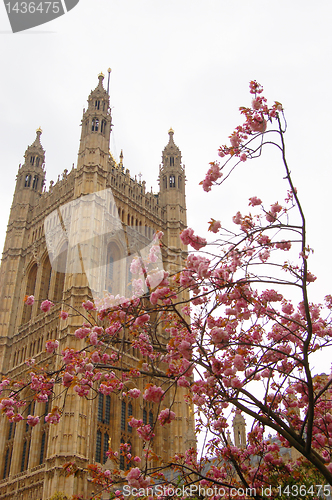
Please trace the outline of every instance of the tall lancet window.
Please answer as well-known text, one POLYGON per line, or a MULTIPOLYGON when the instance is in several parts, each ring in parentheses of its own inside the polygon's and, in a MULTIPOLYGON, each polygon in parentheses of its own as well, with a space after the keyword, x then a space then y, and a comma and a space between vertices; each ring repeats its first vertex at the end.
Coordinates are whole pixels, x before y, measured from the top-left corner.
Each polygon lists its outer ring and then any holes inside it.
POLYGON ((106 120, 103 119, 101 123, 101 133, 104 134, 105 134, 106 126, 106 120))
POLYGON ((169 179, 170 183, 170 188, 174 188, 175 186, 175 176, 173 175, 171 175, 169 179))
POLYGON ((97 118, 93 118, 92 121, 92 131, 96 131, 97 133, 99 126, 99 119, 97 118))
POLYGON ((107 288, 110 293, 112 292, 112 286, 114 278, 114 259, 112 255, 109 255, 108 261, 107 276, 107 280, 108 284, 107 288))

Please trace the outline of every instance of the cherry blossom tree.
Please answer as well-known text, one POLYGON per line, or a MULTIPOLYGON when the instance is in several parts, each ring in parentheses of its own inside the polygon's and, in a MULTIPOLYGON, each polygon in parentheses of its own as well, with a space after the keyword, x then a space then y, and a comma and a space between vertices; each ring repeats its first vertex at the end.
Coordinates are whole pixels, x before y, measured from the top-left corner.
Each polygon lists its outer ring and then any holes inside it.
MULTIPOLYGON (((82 327, 75 331, 75 336, 86 343, 83 349, 68 348, 60 353, 58 339, 49 340, 46 345, 47 353, 61 358, 61 367, 52 373, 45 367, 35 367, 34 360, 27 360, 31 367, 27 380, 17 381, 4 378, 1 383, 1 409, 12 422, 25 419, 31 427, 38 423, 40 417, 23 414, 26 402, 21 396, 27 385, 37 401, 45 401, 52 397, 56 383, 65 390, 72 387, 79 397, 89 397, 95 391, 105 394, 117 393, 129 398, 142 398, 157 405, 158 416, 153 424, 146 424, 134 414, 128 423, 146 444, 144 457, 132 457, 126 443, 118 450, 109 450, 108 454, 113 466, 111 472, 92 464, 89 469, 94 482, 112 492, 115 497, 122 498, 124 494, 119 484, 145 492, 148 488, 164 485, 160 498, 176 496, 174 485, 185 487, 193 495, 207 496, 233 498, 286 498, 294 490, 284 490, 288 486, 304 486, 295 494, 304 498, 317 498, 328 491, 320 488, 332 485, 332 374, 314 372, 311 357, 330 352, 332 341, 331 311, 332 296, 325 297, 324 305, 310 302, 308 285, 317 279, 307 268, 311 250, 306 240, 306 219, 287 163, 285 145, 286 122, 282 105, 277 101, 270 107, 262 94, 263 89, 255 80, 250 85, 251 107, 239 108, 245 122, 230 135, 230 144, 219 147, 219 161, 212 162, 202 183, 204 192, 222 188, 236 168, 249 168, 253 160, 262 155, 267 145, 273 146, 280 157, 280 175, 286 184, 284 198, 265 202, 261 193, 254 193, 248 200, 248 213, 235 213, 231 228, 224 227, 219 220, 210 219, 209 230, 215 239, 209 243, 189 227, 181 233, 182 242, 191 247, 185 267, 172 275, 165 271, 154 287, 154 271, 149 275, 149 263, 136 259, 132 264, 136 287, 145 280, 149 292, 128 299, 110 296, 96 303, 88 301, 83 304, 85 311, 82 327), (181 455, 169 457, 169 464, 158 463, 151 444, 157 426, 171 425, 176 416, 171 404, 166 408, 161 405, 166 392, 176 387, 185 388, 187 405, 195 405, 197 435, 208 431, 200 455, 193 447, 181 455), (230 417, 238 411, 249 417, 251 427, 245 446, 237 447, 229 438, 230 417), (124 369, 122 359, 129 345, 139 350, 143 362, 131 370, 124 369), (136 380, 147 375, 155 380, 141 391, 136 380), (120 454, 126 458, 131 467, 124 476, 119 467, 120 454), (177 472, 177 483, 168 479, 167 468, 177 472), (285 460, 281 452, 287 448, 293 450, 293 458, 285 460), (152 455, 154 459, 153 470, 148 466, 152 455), (317 481, 312 489, 307 478, 317 481), (127 386, 134 381, 134 388, 127 386)), ((63 410, 53 400, 53 407, 44 420, 56 426, 63 410)), ((151 262, 161 244, 161 234, 157 234, 150 256, 151 262)), ((64 320, 74 312, 64 304, 62 314, 64 320)), ((45 300, 40 306, 46 313, 53 305, 45 300)), ((75 473, 75 463, 67 464, 68 473, 75 473)), ((26 297, 26 308, 33 303, 34 297, 26 297)))

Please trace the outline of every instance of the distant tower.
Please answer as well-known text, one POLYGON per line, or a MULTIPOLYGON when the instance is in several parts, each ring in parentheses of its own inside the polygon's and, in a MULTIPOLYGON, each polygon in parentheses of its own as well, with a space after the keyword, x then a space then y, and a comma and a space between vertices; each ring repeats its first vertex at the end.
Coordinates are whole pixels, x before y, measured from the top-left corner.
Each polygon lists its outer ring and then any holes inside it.
POLYGON ((160 198, 160 205, 164 210, 165 230, 165 241, 168 247, 168 254, 167 259, 170 263, 170 267, 176 272, 186 256, 186 249, 179 238, 180 232, 187 226, 186 211, 185 186, 185 169, 181 162, 181 151, 175 143, 173 139, 174 133, 172 127, 169 131, 169 141, 162 153, 162 165, 159 170, 160 198))
MULTIPOLYGON (((1 285, 0 294, 0 336, 11 337, 14 333, 14 329, 17 324, 18 311, 20 308, 20 302, 22 279, 22 274, 24 270, 24 263, 25 257, 23 249, 27 246, 30 234, 30 220, 29 216, 33 207, 37 206, 41 198, 45 177, 44 163, 45 159, 45 153, 40 141, 42 131, 39 127, 36 132, 36 139, 27 149, 24 156, 25 159, 24 164, 19 166, 14 194, 9 219, 0 272, 0 281, 1 285)), ((35 279, 31 281, 31 286, 35 284, 35 279)))
POLYGON ((83 111, 81 136, 78 156, 75 195, 77 197, 81 195, 99 191, 106 188, 106 180, 108 168, 110 137, 112 122, 111 113, 109 105, 109 96, 103 85, 104 76, 101 72, 98 76, 99 81, 97 86, 90 94, 88 100, 88 109, 83 111), (100 175, 92 175, 96 173, 100 175))
POLYGON ((236 409, 235 416, 233 420, 233 424, 234 442, 236 447, 240 448, 244 448, 246 445, 246 423, 244 418, 240 410, 236 409))

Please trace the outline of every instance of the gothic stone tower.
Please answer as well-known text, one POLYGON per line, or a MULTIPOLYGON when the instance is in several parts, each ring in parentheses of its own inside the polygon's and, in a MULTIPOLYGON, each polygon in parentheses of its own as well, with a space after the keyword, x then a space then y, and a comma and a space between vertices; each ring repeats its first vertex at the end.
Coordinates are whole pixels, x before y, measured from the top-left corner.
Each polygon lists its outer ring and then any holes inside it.
MULTIPOLYGON (((107 200, 107 221, 125 232, 129 227, 144 228, 139 232, 142 246, 158 230, 164 231, 165 255, 165 267, 174 272, 186 258, 186 249, 180 241, 179 233, 186 225, 185 176, 180 150, 173 142, 174 130, 169 130, 169 141, 163 152, 159 175, 160 189, 158 193, 147 192, 145 183, 132 178, 128 169, 124 169, 122 152, 117 164, 109 150, 112 122, 108 92, 103 88, 103 74, 98 76, 98 86, 90 93, 87 109, 83 112, 81 137, 77 164, 69 173, 66 168, 55 184, 51 181, 48 191, 45 186, 45 153, 40 143, 41 129, 37 130, 36 140, 26 149, 24 165, 20 165, 8 225, 0 272, 0 367, 2 376, 18 379, 29 369, 24 360, 34 357, 36 365, 48 362, 50 369, 57 367, 57 361, 45 351, 45 341, 58 338, 60 351, 68 347, 81 347, 80 340, 74 336, 74 331, 82 325, 79 316, 70 316, 65 320, 60 320, 61 300, 79 310, 83 301, 91 298, 92 283, 98 283, 94 270, 94 258, 104 259, 107 272, 104 287, 113 293, 112 286, 122 287, 117 277, 127 261, 121 258, 125 243, 116 231, 102 240, 97 238, 97 233, 84 240, 85 214, 73 222, 83 233, 82 240, 92 242, 90 279, 84 266, 75 269, 70 263, 69 249, 61 229, 65 227, 68 215, 66 207, 87 195, 96 196, 101 205, 106 200, 97 194, 109 190, 112 194, 111 201, 107 200), (54 226, 57 259, 47 251, 45 238, 45 220, 47 231, 54 226), (46 298, 55 302, 55 306, 47 313, 41 313, 39 303, 46 298), (34 295, 36 300, 31 309, 24 305, 24 295, 34 295)), ((82 470, 90 463, 105 463, 109 440, 113 450, 119 449, 121 442, 131 442, 133 455, 142 454, 142 443, 127 424, 127 417, 133 414, 147 423, 153 422, 156 417, 153 406, 130 403, 116 395, 106 396, 101 394, 93 401, 78 397, 74 391, 68 391, 63 415, 58 425, 49 426, 42 417, 38 425, 32 428, 24 421, 14 424, 1 416, 0 450, 0 499, 35 500, 47 500, 56 491, 63 491, 69 496, 76 494, 88 499, 94 488, 83 472, 76 477, 65 478, 62 467, 64 463, 74 460, 82 470)), ((178 391, 175 397, 176 420, 169 426, 159 427, 154 442, 155 452, 165 458, 194 445, 193 417, 184 401, 182 392, 178 391)), ((46 415, 50 410, 53 402, 31 402, 26 414, 46 415)), ((137 349, 127 350, 125 364, 131 368, 139 361, 137 349)), ((100 223, 98 210, 91 212, 87 204, 90 227, 97 228, 100 223)), ((86 242, 80 247, 84 255, 86 242)), ((121 468, 127 465, 122 461, 121 468)))

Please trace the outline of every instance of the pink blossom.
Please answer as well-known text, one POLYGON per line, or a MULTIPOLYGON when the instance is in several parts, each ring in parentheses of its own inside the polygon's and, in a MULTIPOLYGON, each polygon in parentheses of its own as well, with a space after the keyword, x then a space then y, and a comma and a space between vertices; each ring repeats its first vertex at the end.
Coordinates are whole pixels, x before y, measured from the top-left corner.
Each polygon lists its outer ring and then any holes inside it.
POLYGON ((226 343, 229 339, 229 333, 225 330, 221 328, 215 327, 211 329, 211 338, 213 343, 215 344, 219 344, 226 341, 226 343))
POLYGON ((192 351, 192 344, 189 342, 185 340, 184 340, 179 344, 178 349, 178 350, 186 359, 190 359, 192 351))
POLYGON ((294 312, 294 308, 292 304, 290 303, 284 303, 282 306, 282 312, 289 315, 293 313, 294 312))
POLYGON ((265 132, 267 126, 267 122, 266 121, 262 116, 257 113, 252 117, 252 119, 250 123, 250 127, 253 132, 258 132, 262 133, 265 132))
POLYGON ((254 206, 260 205, 262 204, 262 200, 259 198, 255 196, 250 198, 249 199, 249 205, 254 206))
POLYGON ((5 398, 1 400, 0 405, 0 409, 8 408, 12 407, 15 403, 15 400, 12 398, 5 398))
POLYGON ((64 311, 61 311, 60 316, 61 319, 65 320, 67 319, 69 315, 68 312, 64 311))
POLYGON ((24 300, 26 305, 33 305, 34 301, 35 300, 33 295, 29 295, 31 296, 26 296, 24 300))
POLYGON ((262 262, 264 263, 269 259, 270 255, 270 251, 267 249, 263 250, 263 251, 259 253, 259 257, 262 262))
POLYGON ((242 216, 240 212, 238 211, 235 216, 234 215, 232 219, 234 223, 238 225, 241 224, 242 220, 242 216))
POLYGON ((240 144, 241 140, 240 138, 236 132, 234 132, 230 137, 230 141, 233 148, 238 148, 240 144))
POLYGON ((87 310, 87 311, 91 310, 94 310, 95 308, 95 307, 92 301, 88 300, 82 303, 83 308, 87 310))
POLYGON ((158 417, 159 423, 160 421, 160 425, 163 426, 167 423, 169 423, 173 420, 175 419, 175 413, 172 411, 168 409, 165 409, 161 411, 158 417))
POLYGON ((180 238, 183 244, 187 245, 190 244, 195 250, 199 250, 207 244, 206 239, 200 237, 196 235, 194 235, 194 230, 191 228, 185 228, 180 234, 180 238))
POLYGON ((214 233, 217 233, 221 227, 221 223, 220 220, 214 220, 213 217, 209 223, 209 227, 208 230, 214 233))
POLYGON ((39 418, 38 416, 35 417, 31 415, 28 415, 27 420, 27 424, 33 427, 37 425, 38 424, 40 419, 39 418))
POLYGON ((261 108, 261 100, 258 98, 256 98, 252 100, 252 108, 257 111, 258 110, 261 108))
MULTIPOLYGON (((207 192, 211 190, 211 187, 213 183, 214 182, 219 178, 222 176, 218 163, 212 162, 210 167, 207 173, 205 179, 200 183, 203 185, 203 189, 207 192)), ((219 155, 220 157, 222 153, 223 154, 221 150, 219 150, 219 155)))
POLYGON ((189 387, 190 385, 189 381, 184 377, 186 376, 181 376, 177 381, 177 385, 181 387, 189 387))
POLYGON ((99 388, 99 392, 105 395, 110 395, 116 390, 117 386, 117 384, 112 384, 108 385, 103 383, 101 383, 99 388))
POLYGON ((82 327, 78 329, 74 332, 74 334, 77 338, 82 339, 86 337, 91 331, 89 328, 82 327))
POLYGON ((164 392, 161 387, 159 387, 155 385, 149 385, 146 389, 143 394, 143 398, 147 401, 156 402, 154 403, 159 403, 162 398, 164 394, 164 392))
POLYGON ((136 399, 137 398, 140 396, 141 392, 139 389, 135 388, 128 390, 128 395, 131 397, 136 399))
POLYGON ((93 363, 100 363, 101 360, 99 351, 94 351, 91 356, 91 359, 93 363))
POLYGON ((70 387, 72 381, 74 377, 70 373, 66 372, 65 372, 62 378, 62 383, 64 386, 65 387, 70 387))
POLYGON ((316 441, 317 445, 318 443, 320 446, 324 446, 325 445, 327 440, 325 436, 320 433, 317 434, 316 433, 313 439, 316 441))
POLYGON ((137 428, 137 432, 140 438, 144 440, 145 441, 151 441, 155 435, 152 431, 152 429, 150 425, 148 424, 137 428))
POLYGON ((142 426, 143 422, 141 419, 137 419, 133 417, 132 417, 130 421, 128 423, 130 426, 137 429, 137 428, 142 426))
POLYGON ((266 216, 266 220, 271 223, 275 222, 277 218, 275 214, 276 213, 268 212, 267 212, 266 216))
POLYGON ((18 422, 22 420, 23 420, 23 416, 19 413, 16 414, 10 419, 14 422, 18 422))
POLYGON ((89 336, 89 342, 93 345, 97 345, 98 343, 98 335, 96 331, 92 331, 89 336))
POLYGON ((272 205, 271 206, 271 212, 273 213, 277 213, 281 211, 282 210, 282 206, 277 202, 272 205))
POLYGON ((48 300, 44 300, 41 304, 40 309, 44 312, 48 312, 54 304, 52 302, 48 300))
POLYGON ((233 363, 236 369, 240 371, 243 371, 245 368, 245 363, 242 355, 236 354, 234 358, 233 363))
POLYGON ((317 278, 317 277, 313 275, 313 274, 308 271, 307 272, 306 281, 309 282, 314 282, 317 278))
POLYGON ((142 263, 140 258, 134 257, 130 265, 130 270, 133 275, 143 274, 144 270, 142 268, 142 263))
POLYGON ((59 411, 54 411, 45 416, 45 421, 51 424, 57 424, 60 420, 60 414, 57 412, 59 411))
POLYGON ((128 485, 132 487, 133 488, 137 488, 137 489, 141 488, 145 488, 149 485, 151 480, 149 477, 145 478, 144 479, 143 475, 140 470, 136 467, 137 468, 132 468, 129 472, 126 477, 127 482, 128 480, 128 485))
POLYGON ((282 240, 281 242, 277 242, 276 244, 276 248, 286 251, 290 250, 291 246, 291 242, 289 241, 282 240))
POLYGON ((231 386, 234 388, 240 388, 242 387, 242 383, 239 379, 238 377, 235 377, 231 379, 231 386))
POLYGON ((150 315, 148 314, 144 314, 142 315, 137 317, 134 323, 134 326, 138 326, 140 327, 144 325, 144 323, 148 322, 150 319, 150 315))
POLYGON ((47 352, 49 353, 53 353, 58 347, 59 346, 59 342, 56 340, 48 340, 50 341, 46 341, 45 347, 47 352))
POLYGON ((247 155, 244 153, 242 153, 239 158, 240 158, 241 161, 244 162, 247 160, 247 155))
POLYGON ((153 292, 152 292, 150 296, 150 300, 151 304, 156 305, 159 299, 163 298, 170 293, 170 288, 168 287, 162 287, 164 288, 159 288, 153 292))

